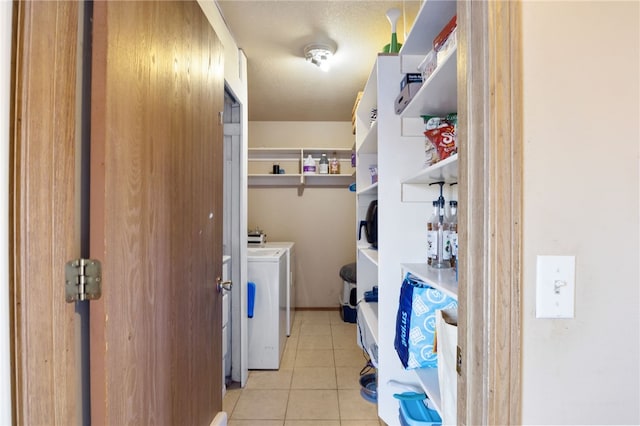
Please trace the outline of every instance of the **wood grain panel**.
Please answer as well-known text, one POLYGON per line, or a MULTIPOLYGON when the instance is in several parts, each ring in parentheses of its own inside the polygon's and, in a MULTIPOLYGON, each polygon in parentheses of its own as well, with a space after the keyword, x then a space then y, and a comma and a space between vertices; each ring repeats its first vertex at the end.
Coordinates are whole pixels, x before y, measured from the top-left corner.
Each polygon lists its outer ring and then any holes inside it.
POLYGON ((94 12, 92 148, 92 223, 99 226, 92 230, 91 251, 103 259, 104 287, 102 303, 92 305, 92 364, 102 371, 92 376, 92 419, 94 424, 208 424, 221 406, 221 299, 215 290, 215 278, 221 275, 222 241, 222 129, 217 117, 223 102, 222 47, 196 2, 159 2, 96 2, 94 12))
POLYGON ((16 424, 35 425, 75 425, 79 420, 74 329, 74 305, 64 302, 64 263, 80 254, 79 237, 75 224, 76 90, 76 67, 78 8, 77 2, 17 2, 16 64, 15 75, 15 108, 13 112, 12 177, 12 268, 15 407, 16 424))
POLYGON ((459 35, 458 64, 459 124, 461 145, 460 195, 461 203, 459 212, 461 224, 460 289, 459 341, 463 356, 462 374, 459 380, 458 421, 462 424, 519 424, 521 393, 520 377, 521 289, 521 215, 522 161, 521 104, 520 7, 519 2, 484 2, 460 1, 458 8, 459 35))

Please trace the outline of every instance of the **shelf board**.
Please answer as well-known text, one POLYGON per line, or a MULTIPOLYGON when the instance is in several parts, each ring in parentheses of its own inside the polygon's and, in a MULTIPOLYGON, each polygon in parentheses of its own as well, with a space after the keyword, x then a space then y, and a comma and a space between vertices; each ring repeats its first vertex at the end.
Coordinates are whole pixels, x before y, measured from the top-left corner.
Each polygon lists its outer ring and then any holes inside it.
POLYGON ((360 246, 358 247, 358 251, 366 258, 370 261, 377 266, 378 264, 378 250, 372 248, 368 245, 364 246, 360 246))
POLYGON ((356 114, 361 123, 369 123, 371 108, 377 108, 377 59, 374 65, 367 81, 360 101, 357 109, 356 114))
POLYGON ((445 269, 436 269, 431 267, 425 263, 403 263, 401 266, 405 272, 409 272, 417 277, 424 282, 439 290, 457 300, 458 298, 458 283, 456 279, 455 269, 451 268, 445 269))
POLYGON ((377 153, 378 145, 378 130, 377 132, 378 125, 376 120, 368 130, 367 133, 362 142, 357 149, 358 154, 373 154, 377 153))
POLYGON ((456 13, 456 1, 441 1, 427 0, 422 4, 415 21, 400 51, 400 55, 426 55, 432 48, 434 39, 456 13))
POLYGON ((429 167, 421 170, 417 173, 401 181, 401 198, 402 202, 429 202, 433 200, 433 192, 426 190, 426 185, 439 181, 443 181, 447 184, 457 183, 458 167, 458 157, 455 153, 454 155, 429 167))
POLYGON ((439 384, 438 373, 437 368, 420 368, 414 370, 420 384, 433 405, 433 408, 442 416, 441 407, 441 403, 442 403, 439 384))
POLYGON ((288 160, 295 161, 300 160, 302 153, 302 149, 298 148, 286 148, 259 147, 255 148, 248 148, 248 155, 249 161, 279 161, 288 160))
POLYGON ((352 173, 348 174, 334 174, 312 175, 304 175, 304 184, 308 186, 341 186, 348 187, 354 181, 354 177, 352 173))
POLYGON ((269 174, 248 174, 248 185, 251 187, 298 187, 302 186, 325 187, 342 187, 347 188, 354 180, 353 173, 332 175, 328 174, 324 175, 278 174, 280 175, 269 174))
POLYGON ((430 115, 443 116, 457 111, 457 48, 453 48, 424 83, 409 104, 401 114, 401 118, 414 117, 419 117, 423 115, 430 115))
POLYGON ((357 191, 357 195, 373 194, 377 192, 378 187, 378 183, 377 182, 359 191, 357 191))
POLYGON ((295 187, 301 185, 302 181, 302 174, 280 174, 276 175, 272 174, 248 174, 248 184, 251 188, 253 186, 272 187, 295 187))
POLYGON ((378 334, 378 303, 374 302, 367 302, 361 301, 358 305, 357 321, 362 333, 362 342, 359 337, 358 343, 368 354, 374 366, 377 368, 378 364, 378 347, 379 343, 378 334))
POLYGON ((455 154, 433 165, 421 170, 417 173, 402 180, 401 179, 401 184, 428 184, 439 181, 445 181, 445 183, 449 184, 457 182, 458 178, 458 155, 455 154))

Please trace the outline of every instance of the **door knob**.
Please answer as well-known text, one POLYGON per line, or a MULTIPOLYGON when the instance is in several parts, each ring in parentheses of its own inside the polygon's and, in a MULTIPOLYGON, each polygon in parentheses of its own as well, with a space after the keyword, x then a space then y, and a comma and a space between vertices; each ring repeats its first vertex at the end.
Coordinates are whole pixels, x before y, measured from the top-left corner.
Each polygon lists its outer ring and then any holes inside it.
POLYGON ((218 292, 227 291, 231 291, 232 285, 232 281, 228 280, 226 281, 222 281, 220 277, 217 277, 216 281, 217 283, 217 288, 218 292))

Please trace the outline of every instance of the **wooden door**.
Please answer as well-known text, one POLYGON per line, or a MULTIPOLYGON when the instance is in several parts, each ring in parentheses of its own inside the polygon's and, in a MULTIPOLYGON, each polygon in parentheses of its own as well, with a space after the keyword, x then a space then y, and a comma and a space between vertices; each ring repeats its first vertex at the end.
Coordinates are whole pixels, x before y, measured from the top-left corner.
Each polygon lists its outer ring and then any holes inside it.
POLYGON ((103 261, 103 297, 91 305, 91 407, 93 424, 172 424, 207 425, 221 408, 221 297, 216 290, 216 278, 221 275, 222 247, 222 128, 218 114, 224 106, 222 48, 197 2, 94 2, 92 86, 91 218, 91 256, 103 261))
POLYGON ((15 2, 14 29, 15 62, 13 92, 11 164, 11 269, 12 327, 14 418, 15 424, 34 425, 48 424, 63 425, 77 424, 81 416, 77 402, 79 385, 76 374, 77 357, 75 349, 74 306, 64 302, 64 263, 80 254, 80 242, 75 212, 77 189, 75 176, 76 140, 76 55, 78 19, 78 2, 15 2))
MULTIPOLYGON (((95 20, 92 110, 91 255, 103 262, 103 299, 92 303, 92 424, 208 424, 221 406, 221 301, 215 289, 215 278, 221 274, 222 129, 217 116, 223 102, 222 55, 218 40, 196 2, 97 2, 95 20)), ((15 60, 12 120, 11 243, 14 418, 17 424, 71 425, 87 421, 81 407, 74 305, 64 302, 64 263, 80 255, 79 216, 79 140, 81 117, 78 94, 80 4, 76 2, 16 2, 15 60)))

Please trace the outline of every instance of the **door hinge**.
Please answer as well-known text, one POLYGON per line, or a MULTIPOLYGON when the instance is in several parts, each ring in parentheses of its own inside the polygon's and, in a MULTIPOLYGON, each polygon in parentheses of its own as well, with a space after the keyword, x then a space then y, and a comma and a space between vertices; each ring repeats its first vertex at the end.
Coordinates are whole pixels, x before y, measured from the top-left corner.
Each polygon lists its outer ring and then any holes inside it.
POLYGON ((458 375, 461 376, 462 374, 462 354, 461 349, 458 345, 457 347, 456 354, 456 370, 458 375))
POLYGON ((66 302, 71 303, 76 301, 95 300, 101 298, 101 265, 98 260, 90 259, 76 259, 66 263, 65 268, 65 276, 66 280, 65 287, 65 298, 66 302))

